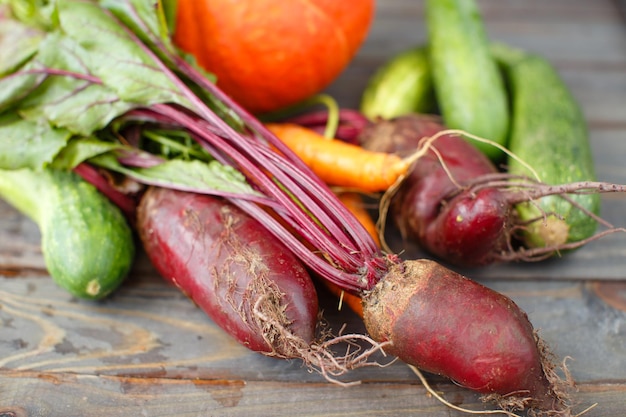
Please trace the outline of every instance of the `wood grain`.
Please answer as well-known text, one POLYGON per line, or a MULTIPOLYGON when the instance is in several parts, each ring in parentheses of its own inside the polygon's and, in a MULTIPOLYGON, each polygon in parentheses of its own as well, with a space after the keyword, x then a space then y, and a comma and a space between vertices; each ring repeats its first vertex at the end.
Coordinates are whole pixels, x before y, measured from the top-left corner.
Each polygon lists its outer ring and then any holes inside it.
MULTIPOLYGON (((362 383, 345 389, 329 383, 316 373, 307 371, 299 361, 282 361, 250 352, 232 340, 182 294, 159 277, 141 252, 125 285, 105 301, 91 302, 74 299, 56 286, 46 272, 39 245, 37 226, 0 200, 0 417, 49 416, 53 417, 130 416, 407 416, 424 417, 463 416, 434 400, 407 366, 397 361, 385 367, 355 370, 343 379, 362 383)), ((567 366, 578 383, 577 412, 598 403, 585 417, 622 416, 626 407, 626 235, 618 233, 561 258, 542 263, 501 265, 462 272, 511 297, 524 309, 559 361, 568 356, 567 366)), ((615 0, 478 0, 491 37, 549 56, 579 100, 587 117, 599 179, 626 184, 626 24, 615 0)), ((327 90, 345 107, 357 107, 363 87, 376 68, 396 53, 425 40, 422 0, 380 0, 371 34, 350 67, 327 90)), ((435 375, 426 375, 432 386, 452 403, 476 410, 486 409, 478 396, 435 375)), ((337 301, 320 289, 325 317, 332 329, 363 332, 363 325, 353 313, 337 310, 337 301)), ((626 226, 626 195, 604 195, 602 216, 616 225, 626 226)), ((410 257, 424 256, 417 248, 395 238, 391 243, 410 257)), ((380 355, 375 358, 384 364, 393 359, 380 355)))
MULTIPOLYGON (((285 416, 332 417, 364 416, 375 417, 460 417, 468 414, 444 408, 419 385, 407 383, 365 383, 351 388, 339 388, 328 384, 296 383, 285 384, 270 381, 212 380, 187 380, 158 378, 96 377, 88 375, 30 373, 23 372, 15 374, 0 374, 1 399, 6 405, 0 408, 0 416, 12 410, 16 417, 29 416, 98 417, 105 415, 112 417, 144 416, 233 416, 280 417, 285 416), (14 405, 15 399, 21 399, 14 405), (49 401, 54 395, 54 402, 49 401)), ((599 384, 579 387, 580 411, 597 404, 585 417, 618 416, 614 411, 621 410, 626 392, 612 385, 599 384)), ((483 410, 485 406, 476 396, 458 387, 443 385, 435 387, 456 405, 475 410, 483 410)))

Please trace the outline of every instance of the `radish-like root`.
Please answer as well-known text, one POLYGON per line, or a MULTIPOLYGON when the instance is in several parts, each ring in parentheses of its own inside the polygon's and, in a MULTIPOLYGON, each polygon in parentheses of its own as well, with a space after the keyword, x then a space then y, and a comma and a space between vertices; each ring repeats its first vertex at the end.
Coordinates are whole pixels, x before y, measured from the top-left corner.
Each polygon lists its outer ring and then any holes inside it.
POLYGON ((388 214, 392 215, 403 238, 412 240, 440 259, 458 266, 478 266, 497 262, 524 261, 539 261, 563 252, 579 248, 593 241, 625 229, 612 226, 587 207, 578 202, 577 195, 616 192, 626 192, 626 185, 589 181, 554 185, 541 182, 533 169, 507 150, 501 149, 510 157, 527 168, 532 177, 524 177, 498 172, 495 166, 465 139, 482 142, 486 140, 459 130, 445 129, 437 117, 412 114, 390 120, 380 120, 365 129, 360 139, 365 148, 381 152, 398 153, 414 163, 411 172, 396 183, 381 197, 378 223, 383 249, 391 251, 384 239, 384 228, 388 214), (608 229, 589 236, 589 226, 573 226, 560 216, 542 209, 539 202, 544 197, 563 199, 563 207, 571 207, 577 214, 576 219, 589 218, 608 229), (524 205, 530 206, 537 214, 534 219, 521 221, 517 209, 524 205))
POLYGON ((554 356, 543 339, 535 331, 535 340, 539 351, 542 368, 545 376, 549 383, 549 396, 552 400, 551 406, 546 410, 539 410, 532 408, 533 398, 522 395, 503 395, 496 393, 483 395, 483 401, 497 404, 501 409, 513 412, 518 411, 522 411, 530 407, 529 416, 545 417, 552 416, 572 417, 570 390, 576 386, 564 360, 562 366, 564 378, 558 375, 554 356))
POLYGON ((362 335, 345 335, 331 336, 329 332, 318 332, 319 307, 315 287, 307 271, 280 240, 271 235, 253 218, 225 200, 211 196, 150 186, 143 196, 137 211, 137 231, 147 255, 158 272, 175 285, 209 316, 213 321, 244 346, 256 352, 275 357, 303 360, 308 368, 321 374, 330 381, 340 383, 336 378, 351 369, 378 364, 370 360, 371 354, 381 350, 384 345, 362 335), (337 355, 332 350, 346 344, 346 353, 337 355), (361 348, 359 344, 370 345, 368 349, 361 348))
MULTIPOLYGON (((468 414, 477 415, 505 415, 509 417, 522 417, 514 413, 512 409, 520 410, 524 407, 523 403, 516 401, 512 404, 508 403, 499 406, 499 409, 487 410, 473 410, 461 407, 451 403, 431 387, 423 373, 416 367, 412 365, 408 365, 421 382, 426 390, 436 399, 449 408, 468 414)), ((498 404, 499 399, 503 396, 497 395, 482 395, 482 401, 498 404)), ((571 410, 569 407, 566 411, 561 411, 556 414, 553 412, 548 412, 547 416, 552 416, 556 417, 560 416, 567 417, 567 412, 571 416, 571 410)), ((596 402, 582 411, 572 416, 577 417, 582 416, 592 409, 596 407, 596 402)), ((563 369, 566 375, 566 380, 573 385, 573 381, 568 371, 564 360, 563 369)), ((528 414, 532 416, 541 417, 541 411, 539 415, 535 410, 530 410, 528 414)))
POLYGON ((496 415, 503 414, 509 417, 522 417, 514 413, 503 409, 495 410, 472 410, 457 406, 451 403, 444 398, 436 391, 431 387, 426 378, 420 370, 416 367, 412 365, 408 365, 409 367, 420 380, 424 386, 427 391, 436 399, 446 406, 450 408, 467 414, 490 415, 496 415))
POLYGON ((522 224, 510 224, 506 240, 508 249, 492 253, 492 261, 499 262, 506 262, 522 260, 528 262, 539 261, 552 257, 556 253, 580 248, 589 243, 615 233, 626 232, 626 228, 616 227, 570 198, 571 195, 626 192, 626 185, 593 181, 588 181, 551 185, 526 177, 517 177, 504 173, 498 174, 481 176, 467 183, 449 196, 451 201, 455 196, 464 193, 475 196, 482 190, 492 189, 497 190, 503 203, 510 207, 520 203, 534 204, 540 198, 550 196, 556 196, 565 200, 574 207, 593 219, 606 229, 587 238, 567 243, 567 236, 568 232, 566 224, 557 214, 544 212, 537 206, 542 215, 528 223, 542 222, 545 224, 552 223, 552 235, 545 239, 547 245, 540 247, 527 247, 523 245, 514 245, 514 241, 523 241, 523 232, 528 225, 522 224))
POLYGON ((446 376, 462 386, 483 394, 503 408, 511 411, 529 409, 539 415, 566 415, 570 407, 567 394, 568 382, 562 382, 556 372, 546 345, 538 337, 526 314, 509 298, 429 260, 403 261, 393 266, 383 280, 363 298, 364 319, 369 334, 378 342, 392 342, 384 349, 406 363, 435 374, 446 376))

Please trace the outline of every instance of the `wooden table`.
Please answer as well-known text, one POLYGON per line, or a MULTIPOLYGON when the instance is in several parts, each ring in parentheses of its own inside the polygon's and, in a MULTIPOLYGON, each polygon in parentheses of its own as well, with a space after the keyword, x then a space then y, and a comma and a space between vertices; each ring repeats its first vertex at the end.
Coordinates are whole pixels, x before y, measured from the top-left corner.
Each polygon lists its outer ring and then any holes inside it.
MULTIPOLYGON (((160 280, 144 257, 140 255, 131 276, 117 293, 101 303, 78 301, 56 287, 47 275, 39 248, 37 226, 0 201, 0 417, 9 416, 355 416, 462 416, 431 398, 414 374, 403 364, 357 370, 348 377, 362 384, 346 388, 330 384, 318 375, 306 371, 299 362, 274 359, 255 354, 236 344, 178 291, 160 280)), ((578 383, 578 412, 597 402, 587 417, 624 416, 626 407, 626 235, 613 235, 564 258, 538 264, 512 264, 462 272, 512 297, 522 307, 559 358, 571 356, 568 366, 578 383)), ((479 0, 491 37, 543 54, 552 60, 581 103, 588 120, 599 179, 626 184, 626 25, 618 2, 603 0, 479 0)), ((360 92, 374 69, 390 56, 425 39, 422 0, 379 0, 376 20, 368 40, 353 63, 329 90, 344 106, 357 107, 360 92)), ((430 383, 454 404, 473 409, 485 409, 478 396, 443 379, 428 375, 430 383)), ((617 225, 626 226, 626 195, 608 195, 603 198, 603 217, 617 225)), ((355 315, 336 311, 334 300, 326 296, 323 300, 328 320, 335 329, 345 322, 350 330, 364 330, 355 315)), ((408 255, 419 255, 409 246, 408 255)))

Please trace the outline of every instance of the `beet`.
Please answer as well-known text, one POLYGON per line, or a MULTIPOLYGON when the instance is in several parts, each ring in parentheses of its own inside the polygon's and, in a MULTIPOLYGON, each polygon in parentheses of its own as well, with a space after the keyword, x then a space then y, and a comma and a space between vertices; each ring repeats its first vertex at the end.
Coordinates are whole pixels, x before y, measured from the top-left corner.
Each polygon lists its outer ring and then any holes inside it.
POLYGON ((289 250, 255 220, 235 206, 221 198, 163 188, 150 188, 144 195, 138 208, 137 227, 147 255, 159 273, 179 288, 214 320, 218 325, 251 350, 284 357, 294 357, 293 347, 285 335, 290 334, 307 346, 314 340, 318 309, 317 293, 307 271, 289 250))
POLYGON ((447 130, 436 116, 410 114, 387 120, 378 120, 365 128, 358 137, 363 147, 373 150, 406 155, 422 151, 405 179, 397 188, 391 198, 390 213, 403 238, 417 243, 425 250, 439 259, 455 266, 472 267, 511 261, 536 261, 579 248, 610 233, 623 232, 624 228, 615 228, 594 214, 581 208, 591 220, 605 225, 607 229, 588 238, 571 242, 557 239, 538 247, 526 245, 526 232, 535 225, 545 225, 555 218, 554 213, 544 213, 530 224, 520 219, 516 208, 522 203, 535 206, 544 197, 560 199, 575 205, 573 196, 580 194, 616 192, 626 192, 625 185, 588 181, 553 185, 499 171, 460 131, 447 130))
MULTIPOLYGON (((463 192, 463 187, 471 184, 475 179, 497 174, 497 170, 490 160, 465 139, 455 134, 443 134, 434 141, 428 151, 417 161, 408 177, 400 186, 391 203, 391 214, 403 237, 417 242, 427 251, 441 259, 455 265, 468 266, 484 265, 495 261, 501 252, 508 248, 513 209, 500 188, 488 188, 473 192, 463 192)), ((422 139, 432 137, 446 129, 435 117, 408 115, 390 120, 380 120, 371 125, 362 132, 360 139, 363 147, 373 150, 404 155, 414 152, 422 139)))
MULTIPOLYGON (((399 255, 381 250, 367 231, 339 200, 337 196, 292 152, 257 120, 253 119, 209 82, 202 84, 246 122, 247 130, 243 133, 234 130, 207 111, 202 116, 167 105, 155 105, 148 110, 134 111, 132 115, 139 121, 153 120, 172 126, 182 126, 219 161, 233 167, 243 174, 256 193, 252 195, 231 194, 224 197, 261 223, 270 235, 275 236, 289 248, 304 265, 321 279, 327 280, 345 290, 364 297, 364 315, 376 318, 367 320, 367 330, 374 338, 363 335, 338 335, 330 343, 347 340, 349 348, 354 348, 359 341, 374 342, 372 349, 355 349, 339 355, 329 350, 319 351, 328 347, 328 343, 300 346, 292 357, 300 357, 310 363, 314 358, 325 377, 343 375, 355 367, 371 365, 366 359, 375 351, 393 346, 394 351, 413 366, 419 357, 407 354, 418 340, 411 338, 402 338, 402 328, 394 328, 396 340, 387 338, 387 334, 377 331, 380 322, 398 323, 397 318, 403 315, 396 310, 403 298, 415 292, 411 282, 430 272, 413 267, 415 261, 404 261, 399 255), (411 279, 399 280, 393 275, 405 269, 415 275, 411 279), (391 292, 388 296, 374 295, 380 292, 391 292), (372 309, 379 309, 380 314, 371 313, 372 309), (389 312, 390 317, 385 318, 383 312, 389 312)), ((530 375, 529 379, 521 379, 519 385, 502 383, 497 373, 488 374, 494 380, 487 396, 496 400, 505 407, 531 407, 534 411, 552 414, 568 409, 566 398, 560 394, 558 379, 547 374, 551 368, 545 367, 540 362, 520 371, 530 375), (541 383, 527 384, 537 373, 538 368, 545 374, 541 383), (537 398, 529 397, 530 393, 536 393, 537 398), (537 388, 545 382, 543 390, 537 388)), ((441 310, 435 302, 424 307, 441 313, 444 329, 448 314, 475 318, 480 316, 481 310, 469 314, 462 310, 441 310)), ((402 319, 403 326, 416 326, 420 324, 419 308, 405 302, 404 306, 418 319, 402 319)), ((493 327, 489 320, 484 319, 464 323, 476 323, 486 335, 493 327)), ((434 264, 439 274, 459 277, 441 265, 434 264)), ((451 350, 463 351, 464 339, 457 339, 451 350)), ((492 346, 484 343, 484 357, 491 357, 492 346)), ((464 381, 463 373, 451 373, 456 380, 464 381)), ((482 296, 492 299, 496 294, 483 291, 482 296)), ((528 328, 527 340, 533 340, 532 328, 528 328)), ((542 342, 536 341, 535 349, 542 351, 542 342)), ((475 373, 469 370, 469 386, 475 373)), ((420 334, 407 327, 407 334, 420 334)), ((278 322, 280 330, 285 327, 285 322, 278 322)), ((478 306, 492 301, 477 302, 478 306)), ((457 187, 450 197, 461 189, 457 187)))
POLYGON ((505 409, 514 404, 525 407, 547 410, 558 410, 563 392, 560 382, 552 378, 553 367, 527 316, 511 299, 430 260, 404 261, 392 267, 385 277, 363 300, 363 313, 367 328, 373 338, 381 342, 392 341, 385 351, 425 371, 447 376, 463 386, 498 399, 505 409))

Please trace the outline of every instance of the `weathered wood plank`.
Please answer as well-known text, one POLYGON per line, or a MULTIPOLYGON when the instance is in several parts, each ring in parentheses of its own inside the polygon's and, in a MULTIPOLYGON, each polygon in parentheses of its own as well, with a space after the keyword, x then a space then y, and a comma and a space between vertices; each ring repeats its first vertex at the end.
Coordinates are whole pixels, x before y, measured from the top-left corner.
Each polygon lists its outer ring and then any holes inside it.
MULTIPOLYGON (((292 382, 288 383, 233 380, 187 380, 160 378, 149 379, 107 376, 101 377, 63 373, 10 372, 0 371, 0 415, 11 415, 15 417, 37 416, 56 417, 102 417, 154 416, 207 417, 249 416, 260 417, 324 416, 417 417, 461 417, 467 414, 449 409, 427 394, 424 388, 417 383, 392 384, 382 383, 364 383, 354 387, 343 388, 328 384, 292 382)), ((621 416, 626 386, 605 384, 580 385, 577 412, 596 404, 584 417, 621 416)), ((473 394, 455 386, 445 385, 434 387, 455 405, 473 410, 483 410, 487 407, 473 394)))
MULTIPOLYGON (((47 277, 15 278, 0 278, 0 369, 57 373, 70 372, 85 374, 194 379, 226 379, 323 382, 321 375, 307 372, 299 361, 283 361, 256 354, 240 346, 221 330, 175 288, 158 279, 147 267, 148 276, 137 271, 113 297, 101 302, 78 301, 69 296, 47 277)), ((571 355, 575 360, 570 365, 571 374, 582 383, 602 381, 626 382, 626 372, 623 366, 626 362, 626 283, 590 283, 571 281, 531 281, 489 280, 485 284, 508 295, 521 306, 560 359, 571 355)), ((402 362, 383 368, 364 368, 348 375, 346 381, 357 380, 404 382, 411 374, 402 362)), ((346 332, 364 332, 362 324, 354 314, 337 313, 334 300, 321 291, 326 319, 335 331, 346 323, 346 332)), ((382 362, 389 362, 384 357, 376 356, 382 362)))

